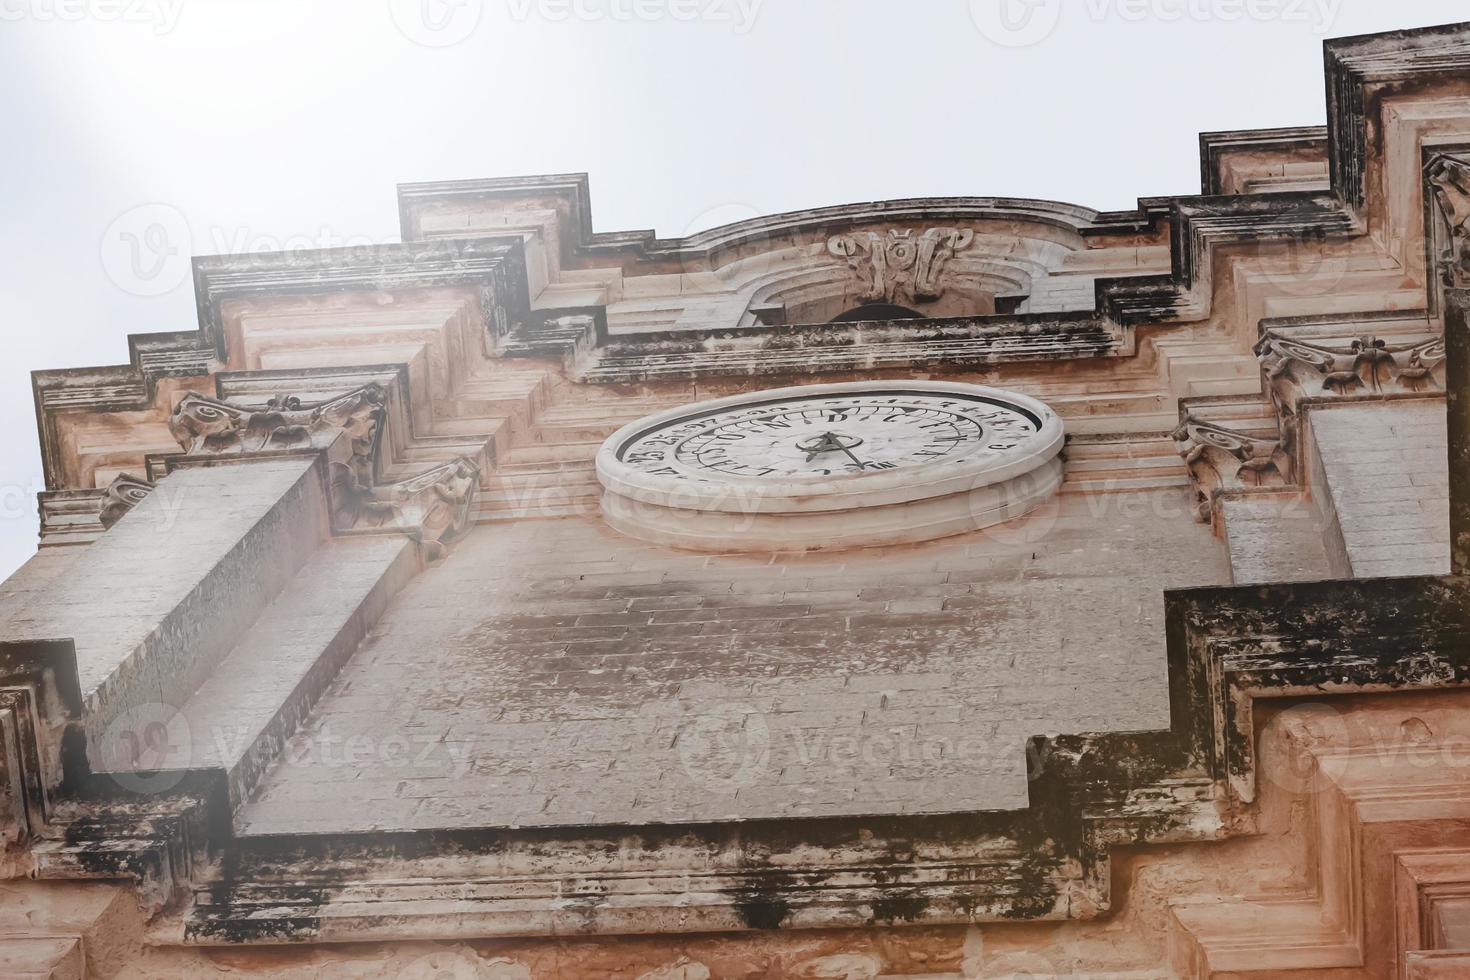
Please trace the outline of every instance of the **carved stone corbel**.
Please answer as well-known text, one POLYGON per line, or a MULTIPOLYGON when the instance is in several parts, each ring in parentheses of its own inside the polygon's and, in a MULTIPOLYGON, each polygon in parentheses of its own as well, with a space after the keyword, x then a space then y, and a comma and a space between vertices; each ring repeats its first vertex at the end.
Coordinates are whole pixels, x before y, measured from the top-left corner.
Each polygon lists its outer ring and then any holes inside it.
POLYGON ((1189 415, 1171 435, 1187 465, 1196 490, 1200 521, 1211 521, 1215 495, 1220 491, 1252 487, 1289 485, 1293 478, 1293 463, 1290 453, 1284 450, 1280 438, 1260 438, 1189 415))
POLYGON ((150 481, 127 474, 122 474, 115 478, 107 489, 100 508, 99 519, 103 529, 109 530, 151 493, 156 489, 156 485, 150 481))
POLYGON ((332 463, 332 500, 334 525, 339 531, 395 529, 410 533, 424 545, 430 561, 442 557, 447 545, 465 532, 470 523, 472 505, 479 481, 479 467, 467 457, 461 457, 403 482, 376 487, 364 485, 350 466, 332 463))
POLYGON ((974 241, 974 231, 952 228, 930 228, 916 238, 913 229, 890 229, 886 235, 874 232, 833 236, 828 243, 829 254, 846 259, 860 280, 859 297, 863 303, 926 303, 941 299, 948 286, 947 268, 951 260, 974 241))
POLYGON ((1269 329, 1256 348, 1272 398, 1283 415, 1298 416, 1300 404, 1307 399, 1381 396, 1443 391, 1442 368, 1446 359, 1443 337, 1431 337, 1405 344, 1391 345, 1385 340, 1371 335, 1342 344, 1313 344, 1269 329))
POLYGON ((178 404, 169 422, 169 429, 186 454, 193 456, 213 456, 325 447, 343 432, 350 438, 352 464, 364 481, 369 482, 376 436, 386 405, 386 388, 374 382, 326 402, 307 406, 297 397, 274 397, 261 409, 249 409, 191 392, 178 404))
POLYGON ((1329 403, 1336 400, 1359 401, 1440 393, 1444 391, 1445 344, 1442 337, 1411 333, 1390 340, 1371 334, 1354 339, 1344 337, 1323 339, 1319 330, 1304 338, 1305 329, 1300 326, 1268 326, 1256 348, 1267 394, 1277 414, 1281 450, 1291 458, 1295 473, 1303 472, 1304 464, 1298 455, 1303 408, 1309 403, 1329 403))

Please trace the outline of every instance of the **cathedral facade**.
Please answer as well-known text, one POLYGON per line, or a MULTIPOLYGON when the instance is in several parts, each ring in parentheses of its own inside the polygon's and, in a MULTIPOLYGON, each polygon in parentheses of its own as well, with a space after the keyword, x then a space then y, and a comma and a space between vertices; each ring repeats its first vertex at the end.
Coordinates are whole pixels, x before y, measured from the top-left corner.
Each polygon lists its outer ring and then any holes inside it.
POLYGON ((1200 195, 1146 199, 1127 213, 997 197, 900 200, 764 217, 674 240, 592 229, 587 178, 567 174, 400 186, 401 245, 195 259, 197 327, 131 338, 129 364, 34 374, 45 480, 40 551, 0 591, 0 975, 22 977, 707 978, 1445 978, 1470 976, 1470 266, 1470 25, 1328 42, 1328 126, 1202 135, 1200 195))

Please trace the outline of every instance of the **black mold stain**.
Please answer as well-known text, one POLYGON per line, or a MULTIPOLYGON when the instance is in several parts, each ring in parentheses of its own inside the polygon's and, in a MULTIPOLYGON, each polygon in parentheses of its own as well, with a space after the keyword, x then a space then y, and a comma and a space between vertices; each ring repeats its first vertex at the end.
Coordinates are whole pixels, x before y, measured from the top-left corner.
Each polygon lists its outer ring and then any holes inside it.
POLYGON ((877 923, 889 925, 918 922, 930 904, 928 900, 917 894, 907 893, 887 896, 873 902, 873 918, 877 923))

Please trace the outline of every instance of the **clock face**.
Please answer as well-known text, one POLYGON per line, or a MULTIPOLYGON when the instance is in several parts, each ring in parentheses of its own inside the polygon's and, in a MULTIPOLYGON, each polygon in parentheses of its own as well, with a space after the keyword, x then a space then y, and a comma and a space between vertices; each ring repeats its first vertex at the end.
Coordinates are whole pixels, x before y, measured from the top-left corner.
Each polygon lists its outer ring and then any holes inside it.
POLYGON ((1025 396, 971 385, 933 382, 877 382, 788 388, 727 398, 664 412, 628 426, 608 440, 598 457, 598 474, 612 496, 668 508, 746 513, 802 513, 862 509, 973 491, 1032 471, 1057 458, 1063 441, 1061 421, 1042 403, 1025 396))
POLYGON ((742 407, 697 412, 656 425, 619 445, 617 458, 633 469, 656 476, 701 480, 818 480, 886 473, 919 467, 954 466, 1014 449, 1041 432, 1043 420, 1019 405, 988 396, 896 389, 753 400, 742 407))

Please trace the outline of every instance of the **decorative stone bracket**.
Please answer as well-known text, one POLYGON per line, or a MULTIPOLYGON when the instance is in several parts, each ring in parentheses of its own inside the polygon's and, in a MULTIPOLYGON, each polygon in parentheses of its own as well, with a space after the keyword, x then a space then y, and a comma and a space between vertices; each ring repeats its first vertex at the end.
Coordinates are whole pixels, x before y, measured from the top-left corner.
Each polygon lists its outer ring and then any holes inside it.
POLYGON ((861 301, 867 303, 933 302, 943 296, 948 285, 947 267, 956 254, 972 244, 975 236, 974 231, 951 228, 931 228, 916 237, 913 229, 894 229, 884 234, 874 232, 835 236, 828 241, 828 251, 833 256, 846 259, 859 278, 861 301))
POLYGON ((1427 337, 1397 344, 1373 335, 1339 344, 1315 344, 1291 337, 1286 330, 1268 329, 1256 348, 1271 398, 1284 417, 1293 418, 1299 414, 1299 406, 1310 399, 1335 399, 1353 397, 1383 397, 1395 394, 1412 395, 1443 391, 1444 338, 1427 337))
POLYGON ((1223 420, 1211 421, 1191 412, 1187 407, 1181 424, 1171 435, 1187 465, 1196 490, 1200 520, 1207 523, 1212 519, 1215 497, 1219 492, 1249 487, 1286 486, 1293 482, 1296 469, 1289 446, 1285 445, 1279 433, 1250 423, 1264 420, 1236 421, 1222 424, 1223 420))
MULTIPOLYGON (((390 529, 409 533, 422 543, 430 560, 441 558, 447 544, 467 530, 479 477, 478 465, 463 456, 402 482, 380 486, 376 477, 388 392, 382 384, 370 383, 339 397, 310 406, 295 397, 273 396, 262 409, 253 409, 191 393, 181 401, 168 425, 189 458, 328 451, 345 436, 347 452, 328 459, 328 490, 334 529, 338 533, 390 529)), ((120 497, 138 492, 131 484, 115 487, 120 497)))
POLYGON ((104 530, 109 530, 157 488, 153 482, 127 474, 122 474, 115 478, 105 492, 99 515, 100 522, 104 530))
POLYGON ((448 543, 462 535, 469 526, 474 497, 479 481, 479 468, 467 457, 460 458, 397 484, 374 487, 363 485, 351 467, 342 463, 332 462, 331 494, 334 527, 340 530, 362 531, 392 529, 410 533, 422 544, 430 561, 442 557, 448 543))
POLYGON ((1399 313, 1380 314, 1345 320, 1341 317, 1265 320, 1255 351, 1261 366, 1267 404, 1252 397, 1186 399, 1181 402, 1181 425, 1172 435, 1188 465, 1200 505, 1200 519, 1211 521, 1215 499, 1220 492, 1261 487, 1292 487, 1301 484, 1308 467, 1301 455, 1303 414, 1312 407, 1401 399, 1442 397, 1445 391, 1446 348, 1444 338, 1432 332, 1427 320, 1399 313))
POLYGON ((371 473, 387 398, 386 388, 375 382, 333 399, 310 407, 294 396, 280 396, 270 399, 263 409, 250 409, 190 392, 177 406, 169 422, 170 431, 188 456, 221 456, 324 448, 343 433, 350 439, 351 466, 361 479, 371 482, 371 473))

